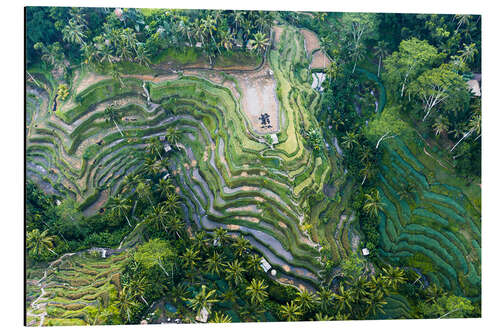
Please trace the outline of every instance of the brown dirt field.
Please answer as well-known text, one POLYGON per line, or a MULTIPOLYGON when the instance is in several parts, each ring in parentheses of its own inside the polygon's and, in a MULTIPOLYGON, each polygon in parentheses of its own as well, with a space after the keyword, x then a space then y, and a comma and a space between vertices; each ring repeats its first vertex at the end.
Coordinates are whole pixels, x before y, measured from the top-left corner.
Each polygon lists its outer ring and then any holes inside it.
POLYGON ((313 56, 311 64, 311 68, 314 69, 319 69, 326 68, 330 63, 330 61, 323 52, 324 51, 319 50, 314 53, 313 56))
POLYGON ((241 103, 243 111, 247 117, 255 133, 262 134, 275 133, 279 131, 279 107, 276 95, 276 83, 274 79, 269 73, 270 68, 265 64, 259 71, 241 74, 232 75, 237 79, 243 93, 241 103), (262 127, 259 117, 266 112, 269 116, 271 128, 262 127))
POLYGON ((306 29, 301 29, 300 31, 304 38, 306 51, 309 55, 315 50, 320 48, 320 44, 319 39, 316 34, 306 29))

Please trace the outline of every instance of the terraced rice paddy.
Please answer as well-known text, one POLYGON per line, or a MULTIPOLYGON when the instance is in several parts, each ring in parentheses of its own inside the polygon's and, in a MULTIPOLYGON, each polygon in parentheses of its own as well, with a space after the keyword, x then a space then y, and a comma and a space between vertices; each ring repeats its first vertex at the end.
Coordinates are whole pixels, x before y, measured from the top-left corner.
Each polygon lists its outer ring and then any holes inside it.
POLYGON ((186 219, 195 223, 197 227, 210 231, 218 227, 227 228, 231 234, 243 234, 263 254, 276 269, 292 278, 291 283, 317 286, 321 269, 319 243, 331 248, 335 259, 339 260, 351 252, 356 220, 347 207, 352 184, 346 184, 335 153, 323 147, 319 154, 313 154, 300 133, 311 128, 319 128, 314 114, 319 104, 320 94, 311 88, 311 78, 308 74, 310 59, 304 48, 304 40, 299 30, 285 25, 274 29, 279 38, 268 52, 266 63, 254 73, 190 70, 178 75, 128 75, 123 78, 124 86, 108 77, 80 70, 76 75, 66 101, 58 101, 56 113, 47 107, 53 99, 55 84, 41 73, 35 74, 44 89, 28 87, 33 96, 28 108, 27 174, 47 191, 70 196, 76 200, 86 215, 96 214, 111 196, 123 192, 124 176, 132 174, 143 164, 141 153, 150 137, 164 136, 167 128, 175 127, 183 133, 177 151, 169 156, 170 167, 186 203, 186 219), (261 104, 269 108, 269 100, 275 101, 269 110, 273 127, 271 131, 260 131, 252 117, 267 111, 259 109, 261 104), (327 185, 344 195, 339 203, 328 196, 318 201, 311 200, 312 195, 322 194, 327 185), (122 136, 114 124, 106 119, 104 109, 113 103, 117 109, 122 136), (267 82, 267 86, 251 95, 250 83, 256 76, 267 82), (271 145, 265 136, 270 132, 275 133, 278 141, 271 145), (309 232, 304 232, 302 226, 306 223, 313 225, 309 232), (250 104, 248 98, 257 99, 250 104))
POLYGON ((380 176, 379 189, 384 206, 380 219, 381 246, 389 261, 404 263, 421 269, 431 281, 459 295, 475 298, 480 296, 481 255, 480 210, 477 204, 480 191, 474 183, 467 187, 455 178, 445 176, 446 171, 431 154, 424 154, 425 146, 411 145, 397 138, 390 146, 390 151, 385 155, 384 171, 380 176), (412 184, 416 190, 410 195, 404 193, 405 184, 412 184))
POLYGON ((94 255, 86 251, 80 253, 68 254, 53 262, 46 268, 38 268, 29 272, 28 281, 28 290, 32 292, 34 300, 27 310, 27 326, 87 325, 92 323, 92 314, 96 312, 102 304, 109 304, 114 302, 121 287, 119 275, 122 261, 127 257, 126 252, 113 255, 105 259, 100 258, 100 253, 94 255), (30 280, 30 276, 35 278, 30 280))

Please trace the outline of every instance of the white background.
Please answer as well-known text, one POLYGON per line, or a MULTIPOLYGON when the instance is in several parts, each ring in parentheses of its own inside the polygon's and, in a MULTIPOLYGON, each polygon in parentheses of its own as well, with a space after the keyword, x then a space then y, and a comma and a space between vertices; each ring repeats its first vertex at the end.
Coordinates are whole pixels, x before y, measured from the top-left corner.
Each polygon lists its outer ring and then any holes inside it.
POLYGON ((65 332, 130 332, 134 331, 147 332, 171 331, 176 332, 246 332, 265 331, 280 332, 284 331, 373 332, 500 332, 499 276, 500 234, 498 213, 498 179, 500 138, 498 129, 500 110, 498 100, 500 93, 498 64, 500 60, 499 46, 500 36, 499 22, 500 18, 498 5, 493 1, 471 0, 467 1, 433 0, 403 1, 373 0, 326 1, 316 0, 299 1, 281 0, 204 0, 160 1, 144 0, 94 1, 24 1, 4 0, 0 9, 1 21, 0 82, 1 86, 0 123, 0 238, 1 249, 0 274, 0 330, 4 332, 22 331, 65 332), (422 13, 482 14, 483 104, 483 177, 482 182, 483 194, 482 253, 483 319, 409 320, 340 322, 192 325, 162 325, 136 326, 49 328, 23 328, 22 323, 24 302, 23 287, 23 169, 24 165, 23 118, 24 111, 23 50, 24 27, 23 8, 28 5, 139 7, 286 10, 422 13))

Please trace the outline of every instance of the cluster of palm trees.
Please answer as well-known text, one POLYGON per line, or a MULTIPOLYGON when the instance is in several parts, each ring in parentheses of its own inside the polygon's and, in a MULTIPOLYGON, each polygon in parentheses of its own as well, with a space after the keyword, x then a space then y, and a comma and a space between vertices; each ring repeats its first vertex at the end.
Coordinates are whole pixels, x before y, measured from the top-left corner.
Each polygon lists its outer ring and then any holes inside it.
MULTIPOLYGON (((215 56, 238 49, 250 49, 258 53, 263 53, 269 44, 270 29, 274 19, 274 14, 266 11, 205 10, 201 11, 185 10, 168 10, 161 14, 157 14, 144 18, 140 12, 134 11, 139 18, 134 22, 118 21, 115 13, 109 12, 107 20, 97 32, 90 29, 84 13, 80 10, 71 10, 69 19, 61 31, 62 35, 61 41, 72 47, 79 47, 84 63, 92 65, 105 64, 113 64, 119 62, 134 62, 146 66, 151 65, 151 56, 167 48, 183 49, 193 47, 200 47, 212 61, 215 56)), ((47 46, 42 43, 37 43, 34 48, 41 51, 43 61, 52 65, 61 65, 64 58, 63 48, 58 41, 47 46)))

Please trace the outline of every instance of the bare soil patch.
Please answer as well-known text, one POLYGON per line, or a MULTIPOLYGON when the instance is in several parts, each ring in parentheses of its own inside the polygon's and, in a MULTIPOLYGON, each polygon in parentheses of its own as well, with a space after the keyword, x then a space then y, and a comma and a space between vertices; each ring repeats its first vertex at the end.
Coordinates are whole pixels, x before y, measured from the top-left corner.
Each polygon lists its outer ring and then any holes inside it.
POLYGON ((314 53, 312 57, 311 68, 314 69, 320 69, 325 68, 330 64, 330 60, 328 58, 324 53, 322 50, 319 50, 314 53))
POLYGON ((320 48, 320 44, 319 39, 315 33, 306 29, 301 29, 300 31, 304 38, 306 51, 309 55, 315 50, 320 48))
POLYGON ((274 49, 276 49, 280 39, 281 35, 283 32, 284 28, 279 26, 274 26, 273 29, 274 34, 273 37, 273 41, 272 45, 274 49))
POLYGON ((232 75, 237 79, 243 93, 241 103, 243 111, 247 117, 255 133, 263 134, 275 133, 279 131, 279 106, 276 94, 276 82, 270 72, 269 66, 265 64, 259 71, 247 73, 236 74, 232 75), (260 117, 264 114, 269 114, 269 124, 263 125, 260 117))

